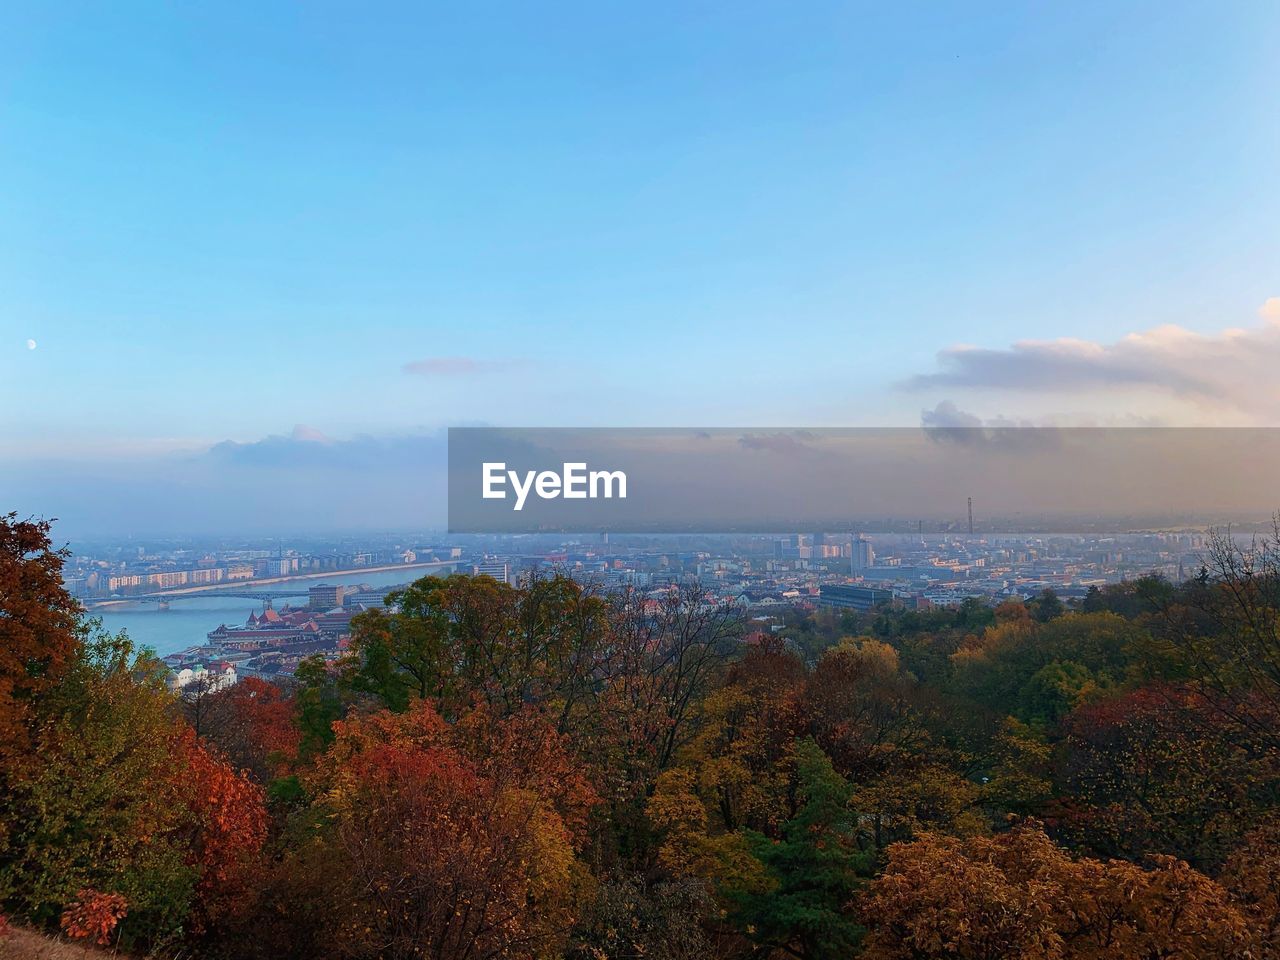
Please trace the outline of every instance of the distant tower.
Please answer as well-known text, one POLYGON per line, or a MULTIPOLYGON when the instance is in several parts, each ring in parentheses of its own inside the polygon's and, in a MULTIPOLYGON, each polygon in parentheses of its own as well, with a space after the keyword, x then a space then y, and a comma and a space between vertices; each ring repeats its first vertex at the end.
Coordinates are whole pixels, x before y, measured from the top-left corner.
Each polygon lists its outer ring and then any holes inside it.
POLYGON ((875 555, 871 543, 860 534, 852 540, 850 553, 851 561, 851 573, 858 575, 866 572, 874 563, 875 555))
POLYGON ((973 501, 972 497, 968 497, 968 532, 971 537, 974 533, 973 508, 973 501))

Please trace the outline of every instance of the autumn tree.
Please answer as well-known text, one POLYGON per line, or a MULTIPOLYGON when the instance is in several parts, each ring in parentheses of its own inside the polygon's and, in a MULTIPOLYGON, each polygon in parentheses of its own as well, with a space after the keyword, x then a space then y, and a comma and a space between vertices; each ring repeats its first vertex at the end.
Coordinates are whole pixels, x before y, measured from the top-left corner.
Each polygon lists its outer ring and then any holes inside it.
POLYGON ((598 881, 593 901, 586 906, 567 954, 568 960, 600 960, 605 957, 626 960, 702 960, 715 955, 714 919, 719 912, 706 884, 694 878, 665 879, 649 882, 640 874, 628 873, 598 881))
POLYGON ((1039 623, 1028 617, 1001 617, 997 624, 959 650, 953 657, 955 687, 998 713, 1016 716, 1020 721, 1052 725, 1081 704, 1092 703, 1144 680, 1141 666, 1142 654, 1149 639, 1144 629, 1110 612, 1059 614, 1047 622, 1039 623))
POLYGON ((484 958, 549 955, 562 948, 579 906, 582 869, 575 852, 594 795, 573 769, 555 732, 536 717, 465 717, 455 726, 444 721, 427 700, 416 700, 404 714, 382 712, 337 722, 335 743, 317 765, 312 786, 324 811, 323 828, 312 842, 332 850, 337 859, 316 856, 304 846, 294 855, 323 866, 340 862, 345 868, 313 879, 313 893, 325 904, 333 940, 327 950, 344 957, 484 958))
POLYGON ((1280 773, 1273 758, 1245 728, 1233 726, 1196 694, 1182 688, 1156 685, 1077 710, 1068 718, 1059 775, 1064 797, 1054 821, 1059 834, 1103 855, 1139 859, 1150 853, 1171 854, 1208 870, 1218 866, 1249 825, 1273 802, 1280 785, 1280 773))
POLYGON ((1049 588, 1044 588, 1029 605, 1034 619, 1042 623, 1046 623, 1066 613, 1066 606, 1053 590, 1049 588))
POLYGON ((949 658, 963 643, 966 637, 980 632, 994 622, 995 614, 991 607, 976 598, 968 598, 958 606, 917 609, 903 605, 884 605, 873 611, 841 611, 840 629, 825 646, 834 646, 842 637, 868 635, 890 644, 897 650, 904 669, 923 682, 941 683, 950 672, 949 658))
POLYGON ((268 834, 264 789, 207 748, 189 728, 176 731, 168 742, 171 770, 166 791, 174 804, 176 819, 170 830, 172 841, 181 845, 187 865, 196 868, 195 881, 187 928, 194 935, 213 932, 224 919, 245 912, 252 904, 252 885, 257 879, 258 857, 268 834))
POLYGON ((1011 814, 1023 816, 1039 814, 1054 796, 1053 771, 1053 748, 1042 733, 1011 717, 1005 719, 993 738, 981 790, 981 802, 999 819, 1011 814))
POLYGON ((961 839, 929 835, 890 848, 886 870, 871 883, 858 905, 871 926, 864 955, 871 960, 1153 960, 1161 958, 1247 957, 1259 942, 1257 930, 1223 887, 1176 858, 1156 857, 1146 867, 1120 861, 1076 860, 1054 845, 1034 823, 991 838, 961 839))
POLYGON ((729 666, 724 683, 704 699, 700 713, 699 730, 679 759, 680 766, 693 768, 710 814, 720 830, 732 831, 744 826, 765 830, 782 815, 789 773, 788 767, 794 739, 804 732, 804 717, 799 701, 805 678, 803 667, 795 656, 779 643, 768 642, 750 648, 740 661, 729 666))
POLYGON ((483 578, 450 578, 450 589, 444 593, 444 607, 454 625, 454 649, 462 656, 463 678, 469 691, 479 691, 495 709, 511 715, 534 703, 548 716, 561 734, 581 727, 602 677, 610 673, 613 654, 609 604, 592 589, 563 574, 544 576, 534 574, 525 579, 518 590, 500 590, 492 597, 493 587, 506 587, 483 578))
POLYGON ((697 588, 681 587, 652 599, 627 591, 612 598, 610 613, 610 662, 594 711, 595 724, 587 731, 594 764, 610 782, 609 791, 627 803, 643 799, 661 772, 672 766, 678 752, 695 738, 702 702, 721 680, 730 653, 743 630, 741 610, 732 605, 710 601, 697 588))
POLYGON ((390 710, 401 711, 407 709, 412 698, 442 698, 452 687, 455 666, 450 649, 450 623, 438 597, 446 582, 439 578, 426 577, 389 597, 390 611, 375 608, 360 614, 352 620, 350 647, 351 657, 346 680, 353 689, 372 695, 390 710))
POLYGON ((53 923, 83 889, 122 895, 128 900, 127 938, 145 939, 174 930, 183 920, 196 877, 177 846, 152 842, 174 824, 173 809, 160 785, 170 782, 168 744, 176 729, 168 698, 155 665, 134 656, 127 640, 96 634, 69 662, 60 686, 43 697, 39 706, 44 719, 35 742, 39 759, 1 800, 5 828, 0 883, 7 909, 39 923, 53 923))
POLYGON ((248 772, 256 782, 264 784, 286 773, 298 757, 303 734, 295 719, 296 704, 292 695, 278 684, 248 675, 232 686, 210 691, 200 691, 196 697, 180 699, 183 711, 196 735, 210 744, 236 769, 248 772))
POLYGON ((901 669, 896 650, 888 644, 868 637, 846 638, 825 653, 815 667, 804 691, 804 708, 816 740, 844 774, 858 781, 878 774, 913 751, 923 747, 928 736, 913 705, 916 681, 901 669))
POLYGON ((1280 751, 1280 515, 1276 516, 1271 533, 1243 544, 1229 531, 1212 531, 1203 573, 1175 593, 1152 594, 1151 601, 1158 611, 1151 619, 1157 634, 1189 689, 1203 691, 1206 705, 1268 744, 1271 749, 1280 751))
POLYGON ((54 549, 49 539, 50 523, 42 520, 19 521, 15 512, 0 516, 0 777, 17 775, 14 762, 29 746, 37 699, 60 682, 70 668, 79 645, 79 606, 64 587, 60 574, 68 552, 54 549))
POLYGON ((299 753, 302 758, 310 758, 322 751, 334 739, 333 724, 347 714, 349 699, 335 669, 331 668, 322 655, 317 654, 303 659, 295 670, 294 679, 295 722, 300 734, 299 753))
POLYGON ((717 887, 746 888, 767 885, 763 866, 751 855, 744 829, 773 832, 789 817, 794 801, 793 773, 795 738, 803 734, 805 723, 797 701, 806 676, 802 663, 784 644, 771 639, 749 647, 742 658, 727 668, 724 684, 704 698, 697 733, 679 754, 675 765, 659 775, 646 806, 646 824, 656 832, 658 865, 676 879, 697 877, 717 887))
POLYGON ((841 773, 855 784, 855 805, 870 825, 877 846, 908 837, 919 828, 969 833, 986 829, 985 818, 978 808, 979 788, 965 776, 952 748, 932 735, 938 724, 932 714, 945 709, 945 704, 933 702, 914 677, 902 669, 895 647, 872 638, 846 638, 823 655, 808 679, 802 701, 810 731, 841 773))
POLYGON ((1272 813, 1246 834, 1227 860, 1218 878, 1220 883, 1228 890, 1236 906, 1244 912, 1254 926, 1261 941, 1261 957, 1270 960, 1280 959, 1280 817, 1272 813))
POLYGON ((8 908, 38 923, 54 924, 70 903, 107 902, 81 896, 82 890, 124 899, 116 935, 125 947, 146 948, 185 932, 198 933, 233 906, 246 874, 240 869, 253 859, 265 838, 265 815, 257 789, 224 763, 208 755, 178 717, 157 662, 134 652, 127 639, 93 632, 79 648, 56 691, 46 692, 39 705, 43 720, 34 744, 40 759, 0 802, 6 829, 0 854, 0 894, 8 908))

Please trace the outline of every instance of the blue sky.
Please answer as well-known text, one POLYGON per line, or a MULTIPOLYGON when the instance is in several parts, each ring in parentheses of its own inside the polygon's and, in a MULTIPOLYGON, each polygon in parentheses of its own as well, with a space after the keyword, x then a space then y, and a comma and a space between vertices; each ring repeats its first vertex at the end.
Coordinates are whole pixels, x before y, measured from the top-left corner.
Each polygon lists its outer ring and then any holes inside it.
POLYGON ((1106 422, 1278 422, 1280 398, 1268 375, 1280 358, 1280 300, 1280 127, 1280 8, 1272 3, 650 3, 305 4, 258 2, 203 4, 5 4, 0 15, 0 463, 18 493, 34 488, 38 464, 74 461, 79 470, 285 435, 299 443, 410 435, 458 421, 524 425, 908 425, 941 402, 981 418, 1093 417, 1106 422))

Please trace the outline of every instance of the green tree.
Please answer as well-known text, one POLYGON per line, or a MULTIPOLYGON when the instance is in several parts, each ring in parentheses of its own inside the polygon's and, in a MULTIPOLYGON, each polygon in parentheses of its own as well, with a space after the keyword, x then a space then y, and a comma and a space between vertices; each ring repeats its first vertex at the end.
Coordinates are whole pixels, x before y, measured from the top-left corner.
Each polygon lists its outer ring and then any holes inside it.
POLYGON ((954 690, 972 697, 998 713, 1015 715, 1023 721, 1053 722, 1082 703, 1091 702, 1102 694, 1134 685, 1143 678, 1150 637, 1144 628, 1110 612, 1064 614, 1042 624, 1029 619, 1007 619, 968 644, 952 656, 954 690))
POLYGON ((514 713, 533 703, 557 714, 557 726, 563 731, 579 717, 599 684, 609 649, 609 605, 566 576, 534 577, 518 589, 485 576, 426 577, 388 596, 389 612, 374 609, 352 620, 351 657, 344 671, 344 684, 354 692, 372 695, 390 710, 403 713, 414 699, 431 699, 447 717, 457 715, 477 696, 504 713, 514 713))
POLYGON ((387 596, 393 612, 373 609, 359 615, 352 620, 350 648, 352 657, 345 679, 353 690, 373 695, 392 711, 404 712, 412 699, 442 698, 448 688, 453 666, 449 661, 450 622, 436 596, 445 583, 442 578, 424 577, 406 589, 387 596))
POLYGON ((1052 589, 1046 588, 1031 602, 1030 606, 1034 619, 1045 624, 1066 612, 1066 608, 1062 601, 1052 589))
POLYGON ((316 655, 302 660, 295 672, 297 721, 301 734, 300 755, 312 756, 334 740, 333 723, 345 716, 346 706, 335 676, 322 656, 316 655))
POLYGON ((5 841, 0 852, 0 886, 5 908, 41 924, 52 924, 81 888, 120 893, 128 898, 130 915, 126 925, 139 939, 149 940, 175 928, 184 918, 197 875, 176 845, 157 841, 174 823, 174 811, 159 785, 170 777, 169 743, 177 724, 154 661, 135 657, 127 639, 93 634, 71 663, 60 687, 40 700, 42 723, 36 741, 40 759, 0 802, 5 841))
POLYGON ((864 930, 850 911, 850 901, 872 869, 875 851, 860 841, 857 814, 848 806, 853 790, 813 739, 807 738, 796 742, 795 759, 797 810, 775 839, 754 831, 747 834, 752 851, 774 882, 765 890, 728 891, 738 925, 756 942, 806 960, 849 957, 856 948, 864 930))
POLYGON ((1020 693, 1017 714, 1031 723, 1055 724, 1082 703, 1090 702, 1104 695, 1111 689, 1105 678, 1100 682, 1088 668, 1073 661, 1054 660, 1037 671, 1027 682, 1020 693))

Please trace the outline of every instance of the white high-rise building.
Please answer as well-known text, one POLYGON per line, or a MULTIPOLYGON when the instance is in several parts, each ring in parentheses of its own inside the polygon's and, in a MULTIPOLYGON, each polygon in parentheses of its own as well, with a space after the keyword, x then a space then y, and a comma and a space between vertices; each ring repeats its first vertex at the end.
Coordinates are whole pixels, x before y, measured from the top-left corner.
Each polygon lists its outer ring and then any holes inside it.
POLYGON ((507 561, 494 557, 487 557, 472 565, 472 575, 485 575, 504 583, 511 583, 510 565, 507 561))

